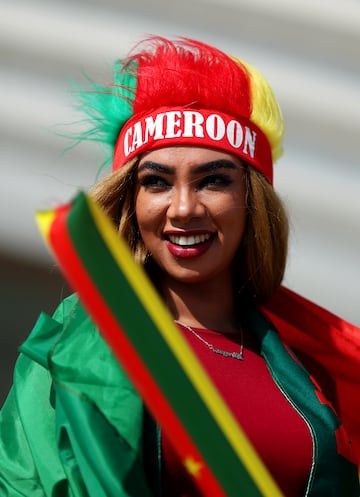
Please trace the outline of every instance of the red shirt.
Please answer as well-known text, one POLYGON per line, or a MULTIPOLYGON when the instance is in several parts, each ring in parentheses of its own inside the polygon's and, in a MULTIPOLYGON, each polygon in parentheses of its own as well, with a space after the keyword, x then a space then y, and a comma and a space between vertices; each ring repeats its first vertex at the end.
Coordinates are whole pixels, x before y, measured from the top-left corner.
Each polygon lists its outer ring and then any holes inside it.
MULTIPOLYGON (((181 327, 182 332, 223 396, 225 400, 286 497, 300 497, 304 495, 311 467, 313 445, 310 430, 305 421, 283 394, 272 378, 265 362, 256 349, 254 344, 246 340, 243 361, 216 354, 189 331, 181 327)), ((162 445, 163 451, 164 497, 196 497, 200 495, 190 477, 186 472, 165 436, 163 435, 162 445)), ((210 330, 196 329, 194 330, 209 343, 222 350, 232 352, 240 352, 240 337, 233 334, 221 334, 210 330)))

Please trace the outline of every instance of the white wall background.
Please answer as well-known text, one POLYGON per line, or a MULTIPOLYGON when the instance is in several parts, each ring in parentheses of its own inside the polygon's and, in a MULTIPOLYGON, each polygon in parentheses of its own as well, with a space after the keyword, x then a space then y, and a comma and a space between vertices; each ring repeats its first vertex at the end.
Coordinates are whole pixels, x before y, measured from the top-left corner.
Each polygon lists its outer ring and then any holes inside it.
POLYGON ((52 132, 53 125, 70 122, 74 119, 68 81, 80 78, 82 69, 96 79, 110 74, 113 60, 123 55, 140 38, 148 34, 181 35, 195 37, 241 57, 258 67, 269 79, 283 109, 286 126, 285 154, 276 167, 275 178, 276 188, 286 200, 292 221, 291 246, 285 284, 360 325, 360 192, 360 3, 356 0, 271 0, 154 0, 52 0, 0 0, 0 251, 38 264, 50 264, 50 258, 33 221, 35 209, 49 208, 69 199, 79 188, 87 188, 94 180, 103 155, 96 147, 84 145, 64 155, 60 153, 67 143, 52 132))

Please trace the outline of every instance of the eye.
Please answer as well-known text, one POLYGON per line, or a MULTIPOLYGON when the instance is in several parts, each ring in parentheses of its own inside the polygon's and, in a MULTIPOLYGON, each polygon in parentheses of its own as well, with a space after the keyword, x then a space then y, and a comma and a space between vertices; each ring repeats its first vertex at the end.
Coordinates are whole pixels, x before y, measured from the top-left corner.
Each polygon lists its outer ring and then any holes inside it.
POLYGON ((149 175, 145 175, 139 178, 139 184, 146 189, 165 189, 170 187, 170 184, 162 177, 158 175, 150 174, 149 175))
POLYGON ((210 174, 212 175, 208 175, 200 180, 198 185, 198 189, 205 188, 224 188, 230 185, 233 181, 231 177, 225 174, 210 174))

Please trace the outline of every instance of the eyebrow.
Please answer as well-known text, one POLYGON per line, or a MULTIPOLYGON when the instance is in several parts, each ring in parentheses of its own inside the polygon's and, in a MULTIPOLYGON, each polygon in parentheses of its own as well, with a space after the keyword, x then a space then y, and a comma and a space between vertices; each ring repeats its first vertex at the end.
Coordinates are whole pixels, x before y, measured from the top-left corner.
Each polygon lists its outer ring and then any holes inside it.
MULTIPOLYGON (((235 163, 230 160, 221 159, 204 163, 194 167, 193 172, 194 174, 205 173, 219 170, 221 169, 236 170, 237 167, 235 163)), ((159 173, 167 174, 172 175, 176 172, 174 167, 152 161, 145 161, 138 169, 138 173, 147 170, 159 173)))

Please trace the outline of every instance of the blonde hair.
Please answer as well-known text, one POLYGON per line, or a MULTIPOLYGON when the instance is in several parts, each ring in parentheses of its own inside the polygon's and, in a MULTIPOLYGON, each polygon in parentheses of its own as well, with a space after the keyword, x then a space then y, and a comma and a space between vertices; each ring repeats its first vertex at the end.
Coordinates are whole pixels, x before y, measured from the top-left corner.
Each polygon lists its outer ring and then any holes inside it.
POLYGON ((259 304, 266 302, 278 289, 283 279, 287 260, 289 227, 287 214, 280 198, 264 177, 257 171, 249 166, 247 178, 247 209, 248 213, 247 226, 239 252, 237 268, 237 277, 242 287, 238 289, 259 304))
MULTIPOLYGON (((279 287, 283 278, 286 264, 288 239, 288 225, 287 216, 281 200, 262 174, 248 166, 246 175, 247 189, 247 224, 243 239, 237 256, 234 262, 234 280, 235 290, 259 304, 265 303, 279 287)), ((146 267, 148 252, 139 233, 134 205, 136 192, 136 182, 135 177, 138 159, 134 159, 119 170, 110 174, 96 184, 90 192, 94 200, 98 203, 113 222, 119 233, 127 242, 137 262, 141 265, 146 267)))

